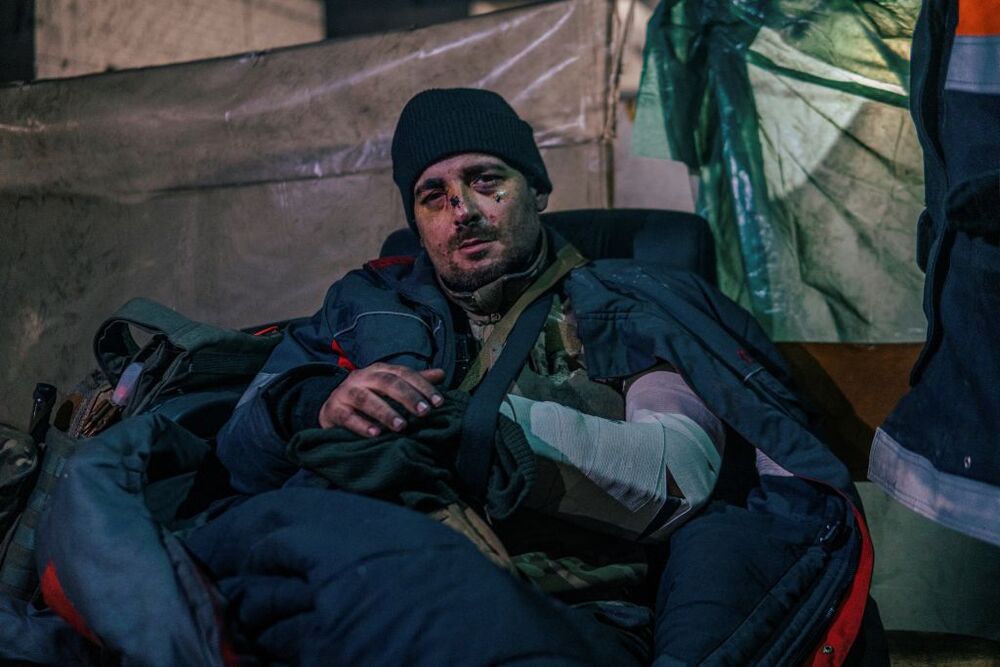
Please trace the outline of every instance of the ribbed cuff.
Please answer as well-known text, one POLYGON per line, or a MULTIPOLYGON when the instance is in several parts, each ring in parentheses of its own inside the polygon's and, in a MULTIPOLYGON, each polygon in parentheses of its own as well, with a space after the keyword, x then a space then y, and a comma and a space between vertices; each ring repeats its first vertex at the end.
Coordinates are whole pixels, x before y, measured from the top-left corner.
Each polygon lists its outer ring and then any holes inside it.
POLYGON ((264 398, 272 418, 276 430, 281 437, 287 440, 300 431, 319 427, 319 412, 332 391, 343 381, 347 374, 345 370, 335 366, 325 365, 311 365, 291 370, 270 385, 264 392, 264 398))

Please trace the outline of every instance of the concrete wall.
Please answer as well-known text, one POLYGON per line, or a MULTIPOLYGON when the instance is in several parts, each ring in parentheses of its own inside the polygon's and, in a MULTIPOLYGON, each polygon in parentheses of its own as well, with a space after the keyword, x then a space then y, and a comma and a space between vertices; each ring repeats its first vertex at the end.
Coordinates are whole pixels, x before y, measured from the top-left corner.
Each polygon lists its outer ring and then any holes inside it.
POLYGON ((609 6, 605 0, 576 0, 547 4, 415 30, 322 42, 265 54, 0 87, 0 365, 0 419, 21 425, 36 381, 46 381, 67 390, 94 365, 90 342, 101 321, 132 296, 152 297, 193 318, 230 326, 246 326, 314 312, 331 281, 375 255, 387 234, 405 225, 400 196, 391 178, 390 143, 398 112, 412 95, 425 87, 481 86, 500 91, 533 126, 555 188, 550 209, 607 207, 610 144, 602 135, 608 111, 609 6))
POLYGON ((325 31, 322 0, 174 0, 167 2, 152 0, 36 0, 36 65, 38 78, 54 78, 193 60, 323 40, 325 31))

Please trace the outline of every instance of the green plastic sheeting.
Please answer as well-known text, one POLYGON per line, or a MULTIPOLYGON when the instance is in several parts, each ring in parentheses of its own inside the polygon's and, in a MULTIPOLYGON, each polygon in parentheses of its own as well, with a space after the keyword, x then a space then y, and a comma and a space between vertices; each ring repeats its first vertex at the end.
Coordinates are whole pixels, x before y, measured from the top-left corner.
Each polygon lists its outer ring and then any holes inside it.
POLYGON ((920 0, 869 2, 809 0, 664 0, 653 14, 648 27, 633 146, 635 154, 681 160, 700 176, 697 210, 708 219, 716 235, 721 285, 725 292, 753 312, 774 339, 786 341, 903 342, 924 340, 925 321, 921 308, 922 277, 915 263, 915 229, 923 198, 921 150, 907 109, 909 43, 920 0))

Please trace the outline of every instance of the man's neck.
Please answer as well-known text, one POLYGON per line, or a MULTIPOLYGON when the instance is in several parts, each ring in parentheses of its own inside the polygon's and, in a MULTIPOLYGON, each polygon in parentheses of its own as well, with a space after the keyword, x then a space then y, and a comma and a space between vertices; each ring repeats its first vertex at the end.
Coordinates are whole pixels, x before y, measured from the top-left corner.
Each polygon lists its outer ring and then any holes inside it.
POLYGON ((536 279, 549 262, 549 244, 547 236, 543 229, 538 248, 527 268, 516 273, 505 274, 497 279, 470 292, 458 292, 450 289, 438 278, 439 285, 446 296, 466 313, 472 322, 483 324, 493 323, 499 320, 518 298, 536 279))

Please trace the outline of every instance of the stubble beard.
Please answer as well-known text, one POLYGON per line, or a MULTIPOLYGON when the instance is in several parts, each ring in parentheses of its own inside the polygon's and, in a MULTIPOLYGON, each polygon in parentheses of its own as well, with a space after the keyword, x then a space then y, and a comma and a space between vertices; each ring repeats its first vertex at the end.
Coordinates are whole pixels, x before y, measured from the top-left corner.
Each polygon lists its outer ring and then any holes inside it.
POLYGON ((534 257, 534 246, 525 246, 521 248, 516 248, 509 256, 499 258, 495 263, 472 269, 461 269, 453 262, 449 261, 446 270, 439 272, 441 280, 448 289, 457 292, 472 292, 494 281, 507 274, 518 272, 526 267, 534 257))
MULTIPOLYGON (((538 247, 538 228, 536 224, 535 237, 531 243, 513 246, 508 245, 507 254, 498 258, 495 262, 474 269, 462 269, 449 259, 446 267, 439 271, 440 279, 447 288, 455 292, 472 292, 508 274, 517 273, 526 269, 534 258, 538 247)), ((516 229, 511 230, 511 237, 526 233, 522 228, 531 225, 523 225, 516 229)), ((461 243, 464 238, 457 240, 456 246, 461 243)), ((473 232, 467 236, 479 236, 473 232)), ((490 239, 497 239, 494 235, 490 239)))

